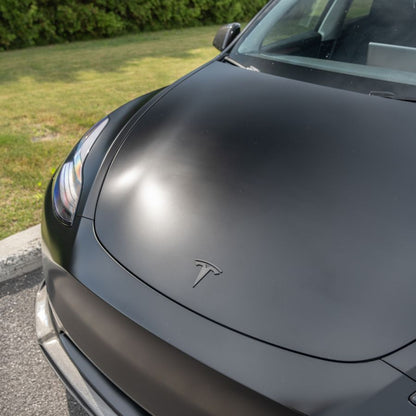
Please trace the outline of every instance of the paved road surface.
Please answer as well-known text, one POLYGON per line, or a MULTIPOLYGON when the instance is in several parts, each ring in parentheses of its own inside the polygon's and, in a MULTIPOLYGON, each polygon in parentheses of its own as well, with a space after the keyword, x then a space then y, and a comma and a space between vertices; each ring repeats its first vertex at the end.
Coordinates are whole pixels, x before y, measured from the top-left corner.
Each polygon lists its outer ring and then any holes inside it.
POLYGON ((39 270, 30 274, 4 282, 0 284, 0 416, 25 416, 29 415, 52 416, 88 416, 83 410, 67 392, 53 371, 46 362, 36 342, 34 322, 34 301, 37 288, 42 279, 41 271, 39 270))

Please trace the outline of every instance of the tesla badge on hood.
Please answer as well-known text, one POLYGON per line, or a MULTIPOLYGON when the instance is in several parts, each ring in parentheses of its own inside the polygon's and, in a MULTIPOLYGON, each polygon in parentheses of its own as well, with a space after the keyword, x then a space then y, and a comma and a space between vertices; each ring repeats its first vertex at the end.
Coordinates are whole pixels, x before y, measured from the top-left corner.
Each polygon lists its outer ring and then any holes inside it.
POLYGON ((197 267, 201 267, 201 269, 195 281, 193 287, 195 288, 211 271, 216 276, 220 275, 223 271, 218 267, 211 263, 201 260, 195 260, 196 265, 197 267))

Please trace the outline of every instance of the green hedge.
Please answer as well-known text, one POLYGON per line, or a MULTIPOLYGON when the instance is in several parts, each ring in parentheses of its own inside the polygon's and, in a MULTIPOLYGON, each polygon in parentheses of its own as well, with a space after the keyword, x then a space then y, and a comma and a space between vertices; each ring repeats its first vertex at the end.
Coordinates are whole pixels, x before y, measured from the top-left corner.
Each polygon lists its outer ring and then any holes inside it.
POLYGON ((94 1, 82 0, 0 0, 0 50, 86 39, 116 36, 123 33, 195 26, 209 24, 221 24, 233 21, 248 21, 268 0, 124 0, 98 0, 94 1))

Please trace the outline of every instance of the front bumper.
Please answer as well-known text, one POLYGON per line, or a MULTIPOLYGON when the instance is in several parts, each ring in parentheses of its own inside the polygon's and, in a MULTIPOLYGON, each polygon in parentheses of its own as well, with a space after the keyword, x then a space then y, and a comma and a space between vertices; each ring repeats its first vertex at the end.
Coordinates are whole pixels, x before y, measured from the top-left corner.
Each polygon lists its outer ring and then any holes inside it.
POLYGON ((185 354, 131 321, 105 302, 100 299, 69 274, 61 275, 51 279, 39 290, 36 307, 37 331, 39 342, 47 358, 68 388, 93 415, 148 415, 144 408, 157 415, 205 416, 225 414, 294 416, 298 413, 284 407, 275 402, 260 395, 216 372, 185 354), (53 303, 48 294, 49 290, 52 294, 53 303), (118 409, 115 414, 111 408, 118 409))
POLYGON ((132 416, 147 416, 148 413, 140 409, 125 396, 91 364, 63 333, 61 325, 49 302, 46 286, 43 282, 37 294, 35 311, 36 321, 36 330, 38 342, 46 358, 66 387, 90 415, 101 416, 116 416, 120 414, 132 416), (101 387, 101 392, 114 399, 112 405, 117 407, 117 412, 100 396, 87 380, 90 379, 95 380, 95 384, 101 387), (82 366, 84 375, 79 371, 82 366), (78 366, 73 362, 78 362, 78 366))

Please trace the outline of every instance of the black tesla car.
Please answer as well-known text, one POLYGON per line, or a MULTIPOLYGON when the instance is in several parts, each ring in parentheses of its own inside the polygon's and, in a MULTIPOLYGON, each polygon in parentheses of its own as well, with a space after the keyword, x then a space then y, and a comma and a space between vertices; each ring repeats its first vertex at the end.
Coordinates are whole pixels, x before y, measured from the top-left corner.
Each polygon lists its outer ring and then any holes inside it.
POLYGON ((142 96, 111 113, 88 131, 56 173, 46 193, 42 231, 45 281, 38 292, 36 311, 38 341, 48 360, 71 392, 93 415, 211 415, 416 416, 416 137, 416 2, 412 0, 282 0, 270 2, 241 33, 237 23, 222 27, 213 43, 222 51, 218 57, 168 87, 142 96))

